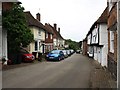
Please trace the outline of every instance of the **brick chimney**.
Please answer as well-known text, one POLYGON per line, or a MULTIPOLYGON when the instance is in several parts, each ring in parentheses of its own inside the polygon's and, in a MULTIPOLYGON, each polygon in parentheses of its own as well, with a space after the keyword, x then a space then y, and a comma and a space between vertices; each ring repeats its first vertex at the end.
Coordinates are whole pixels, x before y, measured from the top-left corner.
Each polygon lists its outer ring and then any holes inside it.
POLYGON ((40 13, 37 13, 36 15, 36 19, 39 21, 41 21, 41 17, 40 13))
POLYGON ((58 28, 58 32, 60 33, 60 28, 58 28))
POLYGON ((58 24, 54 23, 54 29, 57 30, 57 25, 58 24))

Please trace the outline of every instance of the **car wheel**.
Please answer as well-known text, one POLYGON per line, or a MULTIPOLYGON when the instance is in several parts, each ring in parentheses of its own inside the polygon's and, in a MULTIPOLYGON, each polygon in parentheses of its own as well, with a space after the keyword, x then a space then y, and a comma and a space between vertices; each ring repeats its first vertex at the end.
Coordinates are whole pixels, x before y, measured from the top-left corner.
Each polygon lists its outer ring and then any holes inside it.
POLYGON ((58 60, 60 61, 61 59, 59 56, 58 60))

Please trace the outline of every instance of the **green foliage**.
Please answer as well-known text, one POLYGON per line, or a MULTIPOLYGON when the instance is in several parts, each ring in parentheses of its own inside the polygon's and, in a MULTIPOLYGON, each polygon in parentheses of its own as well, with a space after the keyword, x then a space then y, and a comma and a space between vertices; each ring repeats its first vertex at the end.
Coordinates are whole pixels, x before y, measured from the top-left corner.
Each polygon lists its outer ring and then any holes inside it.
POLYGON ((14 52, 19 51, 21 44, 23 48, 24 47, 25 47, 30 44, 33 40, 33 34, 32 34, 30 29, 29 29, 27 25, 25 16, 23 10, 25 9, 22 7, 20 6, 22 5, 14 4, 12 8, 9 10, 3 12, 3 16, 2 20, 3 24, 3 29, 6 29, 7 31, 8 44, 9 50, 10 51, 14 52))
POLYGON ((70 39, 69 39, 65 41, 67 45, 68 43, 69 47, 68 49, 72 49, 75 50, 80 49, 79 44, 78 42, 74 41, 73 41, 70 39))

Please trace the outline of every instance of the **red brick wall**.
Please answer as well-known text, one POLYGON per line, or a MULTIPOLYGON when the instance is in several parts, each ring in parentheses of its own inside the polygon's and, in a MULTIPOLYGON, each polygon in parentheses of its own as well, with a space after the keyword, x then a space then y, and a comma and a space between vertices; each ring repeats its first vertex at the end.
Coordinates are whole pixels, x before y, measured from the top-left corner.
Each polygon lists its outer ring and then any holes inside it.
POLYGON ((84 40, 83 43, 83 55, 87 55, 87 40, 84 40))
POLYGON ((117 5, 115 5, 109 13, 108 18, 108 59, 107 57, 108 61, 108 69, 115 78, 116 80, 117 76, 117 31, 116 30, 112 30, 114 31, 114 53, 111 53, 110 50, 110 31, 115 23, 117 22, 117 5))
POLYGON ((13 3, 11 2, 3 2, 2 5, 2 9, 3 11, 10 10, 12 7, 13 3))
POLYGON ((110 12, 108 16, 108 28, 112 27, 112 25, 114 25, 117 21, 117 5, 115 5, 110 12))
POLYGON ((51 40, 50 32, 48 35, 48 38, 45 37, 45 43, 53 43, 53 35, 51 40))

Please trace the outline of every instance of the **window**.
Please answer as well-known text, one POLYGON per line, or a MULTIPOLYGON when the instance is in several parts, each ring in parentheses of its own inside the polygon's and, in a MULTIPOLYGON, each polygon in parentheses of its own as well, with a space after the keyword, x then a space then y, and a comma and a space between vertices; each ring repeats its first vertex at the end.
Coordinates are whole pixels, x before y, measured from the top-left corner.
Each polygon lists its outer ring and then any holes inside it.
POLYGON ((41 30, 39 30, 38 33, 39 36, 41 36, 41 30))
POLYGON ((110 31, 110 52, 114 53, 114 31, 110 31))
POLYGON ((35 51, 37 51, 38 45, 36 40, 35 43, 35 51))
POLYGON ((50 36, 51 40, 52 38, 52 33, 50 36))
POLYGON ((46 33, 46 38, 48 38, 48 33, 46 33))

